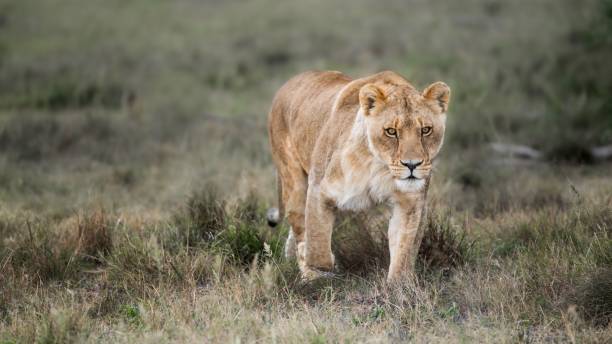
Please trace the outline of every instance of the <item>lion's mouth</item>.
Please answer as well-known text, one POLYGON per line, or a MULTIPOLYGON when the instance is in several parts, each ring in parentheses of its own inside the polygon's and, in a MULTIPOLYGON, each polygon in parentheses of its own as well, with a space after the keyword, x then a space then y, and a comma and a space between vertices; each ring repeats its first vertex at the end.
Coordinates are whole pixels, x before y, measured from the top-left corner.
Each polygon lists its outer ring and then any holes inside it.
POLYGON ((391 175, 398 181, 404 181, 411 182, 423 180, 424 177, 426 177, 425 173, 422 173, 422 171, 405 169, 391 168, 391 175))

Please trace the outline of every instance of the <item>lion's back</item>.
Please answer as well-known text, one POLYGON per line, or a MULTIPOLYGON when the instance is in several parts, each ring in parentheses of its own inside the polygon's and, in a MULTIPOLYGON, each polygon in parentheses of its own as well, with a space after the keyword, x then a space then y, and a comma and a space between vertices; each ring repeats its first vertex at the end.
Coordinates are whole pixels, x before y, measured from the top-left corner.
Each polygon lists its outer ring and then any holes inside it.
POLYGON ((275 95, 269 117, 269 133, 273 151, 282 148, 275 146, 292 144, 294 147, 304 171, 309 171, 311 156, 318 137, 330 116, 335 98, 342 88, 351 81, 349 77, 339 72, 321 71, 308 71, 295 76, 284 84, 275 95))

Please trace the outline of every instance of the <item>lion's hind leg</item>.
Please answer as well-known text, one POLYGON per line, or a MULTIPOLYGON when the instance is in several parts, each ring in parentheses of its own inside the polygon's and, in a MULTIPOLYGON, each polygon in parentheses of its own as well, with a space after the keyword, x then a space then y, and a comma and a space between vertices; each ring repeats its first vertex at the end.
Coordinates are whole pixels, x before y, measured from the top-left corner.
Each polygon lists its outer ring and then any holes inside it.
POLYGON ((297 255, 297 245, 304 240, 305 232, 305 215, 307 184, 307 176, 298 161, 296 153, 292 151, 291 145, 283 147, 282 151, 278 154, 281 161, 277 165, 280 184, 282 202, 287 219, 290 226, 290 231, 285 246, 285 257, 294 259, 297 255))
POLYGON ((290 225, 290 231, 285 246, 285 256, 288 258, 296 258, 297 254, 297 245, 304 241, 305 231, 305 217, 306 193, 307 183, 305 175, 302 173, 298 174, 294 172, 288 181, 283 182, 283 200, 287 215, 287 219, 290 225))

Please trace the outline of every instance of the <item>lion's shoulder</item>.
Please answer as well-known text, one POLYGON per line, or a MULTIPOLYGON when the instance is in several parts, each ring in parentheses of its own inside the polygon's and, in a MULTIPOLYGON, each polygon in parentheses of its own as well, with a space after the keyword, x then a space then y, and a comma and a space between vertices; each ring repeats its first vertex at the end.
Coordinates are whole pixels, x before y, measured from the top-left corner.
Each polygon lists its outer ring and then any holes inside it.
POLYGON ((333 107, 333 111, 336 111, 340 109, 354 107, 359 105, 359 90, 365 85, 370 83, 378 85, 382 87, 391 87, 401 85, 410 85, 408 81, 401 75, 393 71, 383 71, 376 74, 366 77, 354 80, 344 86, 337 96, 333 107))

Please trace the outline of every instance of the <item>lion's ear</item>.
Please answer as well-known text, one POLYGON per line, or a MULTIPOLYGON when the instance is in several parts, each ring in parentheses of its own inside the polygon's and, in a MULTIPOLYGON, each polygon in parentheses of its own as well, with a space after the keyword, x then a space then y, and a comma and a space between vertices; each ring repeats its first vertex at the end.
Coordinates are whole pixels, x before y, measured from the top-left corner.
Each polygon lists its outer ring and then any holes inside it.
POLYGON ((450 99, 450 89, 448 85, 439 81, 432 84, 426 88, 423 92, 423 97, 427 99, 435 102, 441 109, 440 113, 444 113, 447 112, 450 99))
POLYGON ((363 110, 365 115, 369 115, 373 109, 383 104, 385 100, 385 96, 381 89, 375 85, 370 83, 371 84, 367 84, 360 89, 359 98, 360 106, 363 110))

